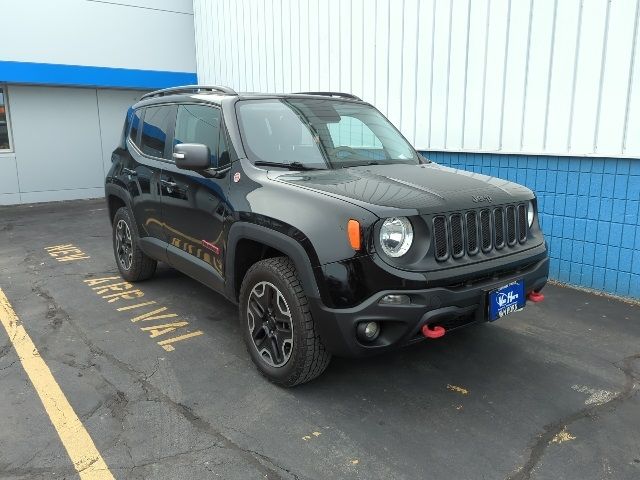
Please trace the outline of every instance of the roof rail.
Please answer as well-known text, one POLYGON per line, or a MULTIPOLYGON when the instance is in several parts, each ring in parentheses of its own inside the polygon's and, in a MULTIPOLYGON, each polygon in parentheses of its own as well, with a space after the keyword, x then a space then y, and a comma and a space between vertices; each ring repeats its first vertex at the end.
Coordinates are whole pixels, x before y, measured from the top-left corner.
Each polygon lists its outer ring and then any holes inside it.
POLYGON ((204 85, 188 85, 184 86, 180 86, 167 88, 153 91, 143 95, 140 100, 148 98, 157 97, 174 94, 183 93, 217 92, 232 95, 237 95, 236 91, 226 86, 204 85))
POLYGON ((352 94, 339 92, 321 91, 315 92, 296 92, 296 94, 316 95, 323 96, 339 97, 361 101, 363 100, 357 96, 352 94))

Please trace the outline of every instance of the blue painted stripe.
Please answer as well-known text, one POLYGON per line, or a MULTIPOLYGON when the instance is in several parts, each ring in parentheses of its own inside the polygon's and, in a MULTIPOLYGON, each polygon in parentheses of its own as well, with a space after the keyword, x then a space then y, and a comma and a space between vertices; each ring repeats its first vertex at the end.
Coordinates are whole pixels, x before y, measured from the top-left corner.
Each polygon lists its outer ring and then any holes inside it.
POLYGON ((188 72, 179 72, 144 70, 104 67, 23 62, 9 61, 0 61, 0 82, 53 85, 80 86, 143 89, 152 89, 197 83, 196 73, 188 72))

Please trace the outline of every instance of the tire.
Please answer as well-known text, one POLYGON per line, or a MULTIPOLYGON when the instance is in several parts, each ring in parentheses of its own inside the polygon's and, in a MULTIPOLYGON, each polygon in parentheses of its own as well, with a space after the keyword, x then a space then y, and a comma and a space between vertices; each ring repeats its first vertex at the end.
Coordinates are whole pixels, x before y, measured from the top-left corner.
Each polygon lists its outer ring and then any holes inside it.
POLYGON ((272 382, 285 387, 290 387, 310 381, 319 376, 329 364, 331 356, 326 350, 316 330, 307 299, 292 261, 286 257, 276 257, 257 262, 246 273, 241 288, 239 305, 243 336, 248 352, 260 372, 272 382), (274 314, 269 318, 269 307, 263 307, 270 304, 274 314))
POLYGON ((114 217, 113 224, 113 244, 115 260, 121 275, 124 279, 130 282, 135 282, 149 279, 155 272, 157 265, 157 261, 145 255, 139 247, 139 237, 135 222, 131 213, 127 207, 121 207, 117 211, 114 217))

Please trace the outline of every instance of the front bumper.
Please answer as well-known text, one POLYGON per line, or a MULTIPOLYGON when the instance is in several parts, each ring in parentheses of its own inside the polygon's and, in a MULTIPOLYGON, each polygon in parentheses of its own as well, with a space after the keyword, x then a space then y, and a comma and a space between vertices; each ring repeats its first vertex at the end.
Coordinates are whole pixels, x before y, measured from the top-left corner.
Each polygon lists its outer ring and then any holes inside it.
POLYGON ((526 293, 542 289, 547 282, 549 269, 549 260, 546 256, 534 263, 505 274, 453 287, 436 287, 420 290, 396 290, 380 291, 355 307, 340 309, 326 307, 319 299, 309 298, 311 311, 323 342, 328 351, 337 356, 359 357, 379 353, 425 339, 420 330, 425 324, 442 326, 448 331, 477 322, 486 320, 488 292, 517 279, 524 279, 526 293), (360 342, 356 335, 356 326, 363 321, 378 321, 381 326, 381 332, 378 338, 370 343, 360 342), (380 305, 379 300, 386 294, 403 294, 411 297, 411 305, 380 305))

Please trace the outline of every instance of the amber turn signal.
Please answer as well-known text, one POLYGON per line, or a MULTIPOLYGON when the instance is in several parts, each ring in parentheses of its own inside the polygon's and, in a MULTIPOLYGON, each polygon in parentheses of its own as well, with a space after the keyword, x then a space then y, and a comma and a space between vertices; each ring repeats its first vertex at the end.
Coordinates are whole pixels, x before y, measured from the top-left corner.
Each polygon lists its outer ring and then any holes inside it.
POLYGON ((347 230, 350 245, 356 251, 361 249, 361 231, 359 222, 352 219, 348 221, 347 230))

